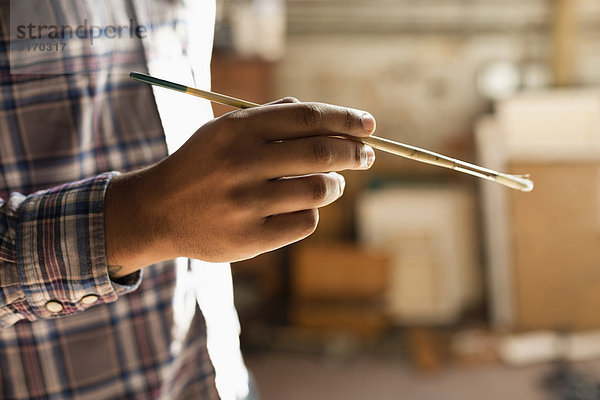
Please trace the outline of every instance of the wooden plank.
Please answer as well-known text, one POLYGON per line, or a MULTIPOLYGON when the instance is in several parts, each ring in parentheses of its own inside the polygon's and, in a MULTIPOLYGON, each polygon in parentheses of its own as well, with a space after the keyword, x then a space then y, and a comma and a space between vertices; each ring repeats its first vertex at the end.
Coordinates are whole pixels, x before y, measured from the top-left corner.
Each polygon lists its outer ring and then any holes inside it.
POLYGON ((514 192, 510 193, 514 263, 513 277, 517 304, 516 329, 563 329, 572 330, 600 328, 600 250, 600 162, 587 163, 514 164, 512 169, 529 171, 537 184, 533 192, 525 194, 514 192))
POLYGON ((575 8, 578 2, 575 0, 554 0, 553 37, 554 50, 552 67, 554 75, 554 81, 556 86, 570 86, 574 84, 575 64, 576 34, 575 8))

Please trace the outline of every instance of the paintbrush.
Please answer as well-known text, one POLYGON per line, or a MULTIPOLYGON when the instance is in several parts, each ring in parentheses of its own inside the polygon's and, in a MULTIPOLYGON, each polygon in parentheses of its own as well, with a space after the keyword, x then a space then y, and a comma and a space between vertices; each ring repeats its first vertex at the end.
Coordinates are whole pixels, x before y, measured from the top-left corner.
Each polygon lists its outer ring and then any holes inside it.
MULTIPOLYGON (((532 191, 534 185, 527 175, 513 175, 503 173, 455 159, 431 151, 372 135, 368 137, 354 138, 376 149, 414 160, 454 170, 501 184, 508 187, 526 192, 532 191)), ((219 103, 242 109, 260 107, 261 105, 225 95, 186 86, 161 79, 145 74, 137 72, 131 72, 130 77, 135 80, 149 84, 171 89, 219 103)))

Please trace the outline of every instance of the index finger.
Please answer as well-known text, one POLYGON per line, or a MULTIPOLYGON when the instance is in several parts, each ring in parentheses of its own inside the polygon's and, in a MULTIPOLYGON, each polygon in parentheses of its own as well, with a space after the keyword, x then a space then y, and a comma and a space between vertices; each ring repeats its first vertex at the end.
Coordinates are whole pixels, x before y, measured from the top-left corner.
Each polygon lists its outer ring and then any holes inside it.
POLYGON ((370 113, 360 110, 321 103, 298 103, 275 104, 242 110, 233 114, 232 118, 243 118, 248 120, 244 123, 245 129, 255 132, 266 140, 274 141, 311 136, 322 134, 333 135, 348 135, 358 137, 366 137, 375 131, 376 125, 375 119, 370 113))

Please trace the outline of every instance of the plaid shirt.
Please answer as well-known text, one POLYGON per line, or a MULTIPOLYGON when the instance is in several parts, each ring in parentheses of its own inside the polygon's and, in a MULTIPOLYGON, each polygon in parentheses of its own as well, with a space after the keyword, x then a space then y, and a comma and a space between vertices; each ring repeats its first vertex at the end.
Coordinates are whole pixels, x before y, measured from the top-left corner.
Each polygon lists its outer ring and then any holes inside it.
POLYGON ((236 398, 236 389, 247 377, 239 351, 228 265, 210 265, 193 260, 175 260, 153 265, 116 283, 108 277, 104 245, 103 209, 106 186, 115 173, 145 166, 162 159, 211 116, 208 105, 131 81, 127 76, 130 70, 150 71, 163 77, 207 87, 214 4, 209 0, 0 0, 0 397, 7 399, 208 399, 217 398, 217 385, 223 398, 236 398), (32 51, 32 40, 16 41, 14 24, 20 19, 36 24, 77 26, 84 22, 105 26, 110 23, 136 24, 147 29, 147 37, 97 38, 93 44, 87 39, 70 37, 65 47, 32 51), (226 339, 224 344, 210 344, 210 332, 226 339), (196 46, 183 38, 203 36, 196 46), (230 364, 218 361, 223 353, 229 352, 230 364), (185 24, 188 17, 201 21, 198 25, 185 24), (196 62, 195 83, 190 68, 196 62), (220 303, 221 310, 206 305, 220 303))

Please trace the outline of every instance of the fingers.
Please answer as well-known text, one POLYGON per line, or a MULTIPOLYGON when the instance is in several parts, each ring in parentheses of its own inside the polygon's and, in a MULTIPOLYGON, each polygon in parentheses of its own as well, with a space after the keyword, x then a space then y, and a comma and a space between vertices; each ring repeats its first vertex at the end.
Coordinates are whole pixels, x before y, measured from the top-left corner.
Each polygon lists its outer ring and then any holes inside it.
POLYGON ((308 236, 314 232, 318 224, 319 218, 318 210, 313 209, 271 216, 265 219, 261 229, 261 239, 268 243, 271 249, 279 248, 302 239, 308 236))
POLYGON ((315 174, 291 178, 285 178, 263 182, 257 185, 251 185, 241 188, 232 190, 229 198, 234 209, 253 218, 264 218, 272 215, 288 213, 304 210, 323 207, 333 202, 343 195, 345 187, 345 179, 339 174, 333 172, 324 174, 315 174))
POLYGON ((251 243, 255 246, 262 248, 261 252, 269 251, 303 239, 315 231, 318 221, 318 208, 328 205, 342 196, 346 182, 343 177, 336 173, 328 173, 292 178, 287 178, 269 182, 264 185, 242 192, 235 193, 233 197, 238 216, 240 211, 251 218, 252 223, 248 226, 238 243, 251 243))
POLYGON ((371 167, 375 159, 375 153, 371 147, 353 140, 329 137, 317 136, 266 144, 263 148, 263 152, 258 163, 260 170, 254 172, 262 178, 273 179, 288 176, 295 176, 334 171, 341 171, 351 169, 367 169, 371 167))
POLYGON ((376 125, 374 118, 366 112, 348 108, 319 103, 288 102, 238 111, 228 115, 231 121, 243 119, 244 128, 248 133, 257 135, 266 140, 273 141, 310 136, 317 134, 347 135, 361 137, 365 137, 374 132, 376 125))
POLYGON ((261 216, 265 217, 273 215, 295 212, 301 210, 314 209, 322 207, 332 203, 342 196, 345 188, 345 181, 343 177, 336 173, 329 173, 327 174, 317 174, 301 177, 281 179, 267 182, 263 187, 259 188, 263 196, 263 200, 259 210, 261 216))

